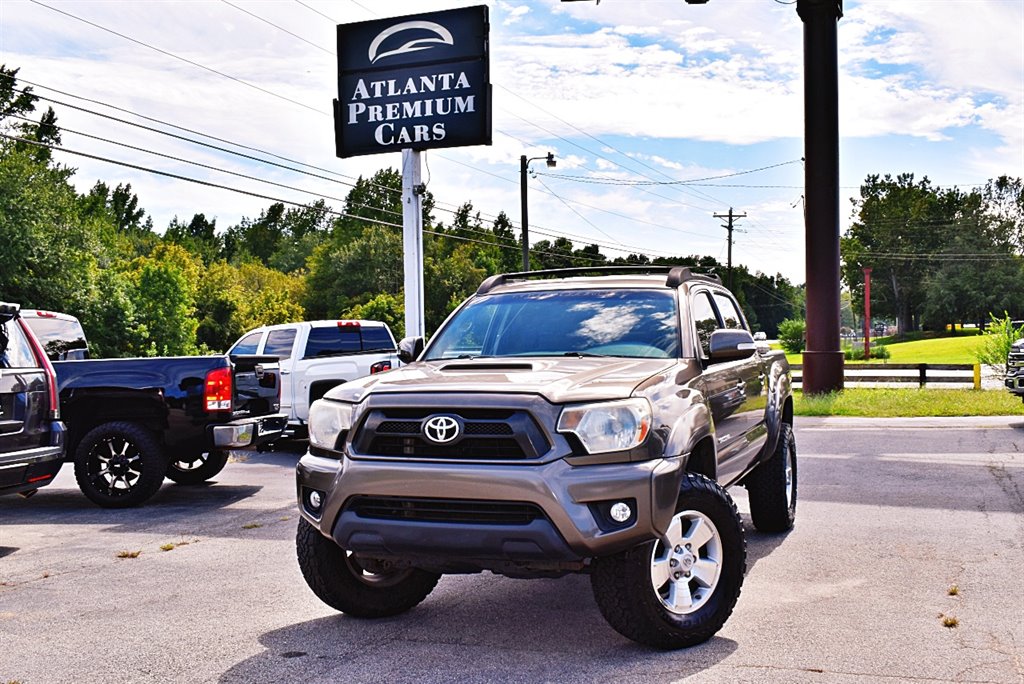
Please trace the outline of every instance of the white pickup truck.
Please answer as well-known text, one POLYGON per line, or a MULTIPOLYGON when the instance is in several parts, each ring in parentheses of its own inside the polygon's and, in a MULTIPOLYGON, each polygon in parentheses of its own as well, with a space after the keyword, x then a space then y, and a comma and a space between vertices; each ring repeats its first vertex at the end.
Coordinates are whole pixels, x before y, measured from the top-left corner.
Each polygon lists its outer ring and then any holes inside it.
POLYGON ((282 380, 280 412, 288 415, 290 432, 304 434, 311 404, 336 385, 400 366, 393 334, 384 322, 367 320, 319 320, 264 326, 246 333, 229 349, 228 354, 259 354, 279 357, 282 380))

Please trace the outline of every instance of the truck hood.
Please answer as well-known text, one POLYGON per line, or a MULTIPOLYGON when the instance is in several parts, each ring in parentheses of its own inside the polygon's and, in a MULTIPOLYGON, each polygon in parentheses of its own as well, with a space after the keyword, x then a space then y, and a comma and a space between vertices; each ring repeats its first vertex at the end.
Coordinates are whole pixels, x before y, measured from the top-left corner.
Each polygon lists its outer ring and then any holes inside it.
POLYGON ((653 376, 667 372, 679 363, 676 359, 598 358, 512 358, 506 357, 420 362, 384 373, 341 385, 326 393, 328 399, 357 403, 369 394, 394 393, 505 393, 541 395, 551 403, 564 403, 613 399, 629 397, 638 386, 653 376))

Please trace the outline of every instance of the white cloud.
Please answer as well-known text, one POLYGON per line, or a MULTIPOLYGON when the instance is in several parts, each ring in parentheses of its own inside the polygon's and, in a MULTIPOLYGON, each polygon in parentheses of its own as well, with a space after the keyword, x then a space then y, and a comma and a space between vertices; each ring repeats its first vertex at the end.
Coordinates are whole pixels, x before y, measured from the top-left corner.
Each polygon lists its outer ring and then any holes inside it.
MULTIPOLYGON (((503 210, 518 221, 519 157, 557 154, 560 172, 628 178, 664 176, 627 159, 625 152, 677 179, 711 176, 792 159, 803 134, 802 25, 792 5, 716 0, 706 5, 606 0, 600 4, 502 0, 491 3, 491 68, 494 87, 494 146, 430 151, 430 187, 440 201, 456 205, 468 200, 489 215, 503 210)), ((330 20, 295 3, 234 2, 325 49, 319 49, 222 3, 79 2, 55 6, 319 110, 319 114, 26 2, 6 0, 0 30, 0 61, 22 68, 22 77, 291 158, 353 178, 399 162, 396 154, 340 160, 334 157, 330 103, 337 87, 335 23, 377 18, 353 3, 305 0, 330 20)), ((940 182, 975 182, 1024 168, 1024 4, 997 0, 873 3, 846 1, 846 16, 839 21, 841 123, 844 183, 859 182, 867 172, 911 170, 940 182)), ((801 212, 789 206, 803 191, 729 188, 639 188, 587 185, 542 178, 559 196, 598 207, 571 206, 602 230, 638 251, 720 254, 724 233, 711 215, 732 205, 749 213, 748 249, 737 249, 737 260, 755 268, 803 279, 801 212)), ((269 202, 70 156, 67 161, 81 169, 75 180, 84 191, 100 177, 110 184, 129 181, 158 224, 199 211, 218 216, 221 228, 262 211, 269 202)), ((342 198, 347 186, 242 160, 59 106, 60 122, 67 127, 342 198)), ((297 201, 311 196, 221 174, 67 134, 64 146, 297 201)), ((538 226, 606 242, 610 240, 531 180, 531 215, 538 226)), ((396 15, 478 4, 479 0, 390 0, 386 5, 361 3, 382 14, 396 15)), ((793 174, 778 170, 760 178, 793 185, 793 174)))

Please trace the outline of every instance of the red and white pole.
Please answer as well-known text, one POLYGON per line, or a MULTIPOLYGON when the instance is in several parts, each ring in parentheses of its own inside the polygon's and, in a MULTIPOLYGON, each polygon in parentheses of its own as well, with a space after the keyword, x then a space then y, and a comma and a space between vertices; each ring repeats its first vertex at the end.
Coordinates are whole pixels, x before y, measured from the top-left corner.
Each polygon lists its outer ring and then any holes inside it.
POLYGON ((872 268, 870 267, 863 268, 864 274, 865 289, 864 300, 864 356, 867 361, 870 357, 870 335, 871 325, 870 302, 870 279, 872 268))

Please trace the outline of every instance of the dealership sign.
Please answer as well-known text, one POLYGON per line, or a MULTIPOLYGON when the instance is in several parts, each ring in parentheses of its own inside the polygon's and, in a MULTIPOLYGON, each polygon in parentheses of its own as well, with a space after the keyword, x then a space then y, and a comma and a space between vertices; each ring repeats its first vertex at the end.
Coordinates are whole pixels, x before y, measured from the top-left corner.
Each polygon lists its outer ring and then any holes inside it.
POLYGON ((488 9, 485 5, 451 10, 338 25, 339 99, 334 101, 335 132, 337 156, 346 157, 405 149, 420 150, 491 143, 491 92, 488 55, 488 9))

